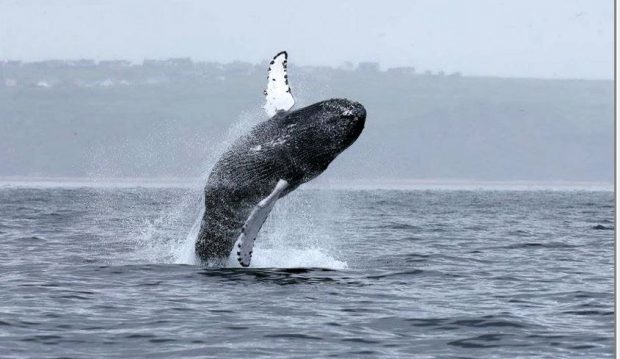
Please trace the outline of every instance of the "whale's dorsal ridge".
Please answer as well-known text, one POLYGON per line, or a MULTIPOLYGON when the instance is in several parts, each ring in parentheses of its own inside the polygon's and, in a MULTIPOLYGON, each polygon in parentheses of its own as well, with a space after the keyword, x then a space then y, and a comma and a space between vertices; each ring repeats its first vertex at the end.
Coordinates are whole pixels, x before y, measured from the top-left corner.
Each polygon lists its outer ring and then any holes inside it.
POLYGON ((268 80, 267 87, 264 93, 266 100, 264 107, 265 110, 270 117, 274 116, 278 111, 287 111, 292 108, 295 102, 291 92, 288 80, 287 67, 287 61, 288 55, 286 51, 280 51, 273 59, 270 63, 268 73, 268 80))

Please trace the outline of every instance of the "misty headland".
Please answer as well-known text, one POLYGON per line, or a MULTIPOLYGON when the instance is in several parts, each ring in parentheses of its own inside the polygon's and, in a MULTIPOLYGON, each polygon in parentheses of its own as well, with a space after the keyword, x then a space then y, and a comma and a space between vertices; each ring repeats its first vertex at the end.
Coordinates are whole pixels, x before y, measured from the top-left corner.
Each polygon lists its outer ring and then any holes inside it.
MULTIPOLYGON (((295 66, 294 56, 289 69, 291 84, 298 108, 327 98, 344 97, 361 102, 368 111, 366 129, 356 144, 321 176, 322 181, 348 182, 451 181, 611 182, 613 178, 613 80, 601 80, 470 77, 455 73, 420 71, 412 67, 382 69, 377 62, 347 63, 339 67, 313 66, 295 66)), ((195 62, 187 58, 162 60, 146 60, 140 64, 121 61, 64 60, 27 63, 12 61, 0 62, 0 178, 33 178, 194 178, 202 176, 230 140, 266 117, 262 109, 267 64, 195 62)))

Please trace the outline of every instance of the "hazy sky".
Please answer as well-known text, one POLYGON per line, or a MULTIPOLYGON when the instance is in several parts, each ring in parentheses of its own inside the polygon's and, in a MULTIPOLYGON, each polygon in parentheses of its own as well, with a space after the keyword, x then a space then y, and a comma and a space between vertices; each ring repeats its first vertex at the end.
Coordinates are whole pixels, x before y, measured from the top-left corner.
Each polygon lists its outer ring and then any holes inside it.
POLYGON ((139 63, 145 58, 190 57, 196 60, 229 62, 235 60, 256 62, 269 58, 280 49, 288 49, 293 63, 304 65, 339 65, 346 61, 379 61, 384 68, 396 66, 414 66, 420 70, 460 72, 466 75, 481 75, 554 78, 613 78, 613 0, 469 0, 303 1, 227 1, 223 2, 179 0, 118 1, 58 0, 0 0, 0 59, 39 60, 56 58, 128 59, 139 63))

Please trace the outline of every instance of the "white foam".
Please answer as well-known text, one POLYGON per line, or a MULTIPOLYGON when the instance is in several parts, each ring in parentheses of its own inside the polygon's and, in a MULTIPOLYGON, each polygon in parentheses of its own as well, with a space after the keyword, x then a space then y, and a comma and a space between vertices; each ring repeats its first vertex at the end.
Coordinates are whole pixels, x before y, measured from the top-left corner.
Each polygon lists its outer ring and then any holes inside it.
MULTIPOLYGON (((286 247, 266 248, 262 248, 258 245, 254 248, 253 257, 249 268, 320 268, 340 270, 348 268, 348 264, 333 257, 320 248, 313 247, 303 249, 286 247)), ((228 267, 241 267, 231 256, 228 263, 228 267)))
MULTIPOLYGON (((195 243, 197 239, 205 209, 202 205, 199 213, 192 227, 185 238, 180 244, 180 245, 173 249, 173 255, 174 263, 179 264, 187 264, 194 265, 200 263, 195 253, 195 243)), ((202 200, 201 203, 205 203, 202 200)))

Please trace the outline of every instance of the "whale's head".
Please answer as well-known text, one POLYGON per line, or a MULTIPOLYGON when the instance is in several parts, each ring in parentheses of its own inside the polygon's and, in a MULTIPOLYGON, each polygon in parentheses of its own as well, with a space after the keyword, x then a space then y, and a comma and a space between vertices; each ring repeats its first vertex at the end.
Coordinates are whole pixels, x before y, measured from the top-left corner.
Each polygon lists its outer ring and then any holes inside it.
POLYGON ((319 174, 343 151, 356 141, 364 128, 366 117, 366 110, 360 103, 344 99, 331 99, 319 102, 301 109, 284 114, 282 120, 282 127, 289 141, 288 146, 289 156, 297 166, 305 171, 305 181, 319 174))

